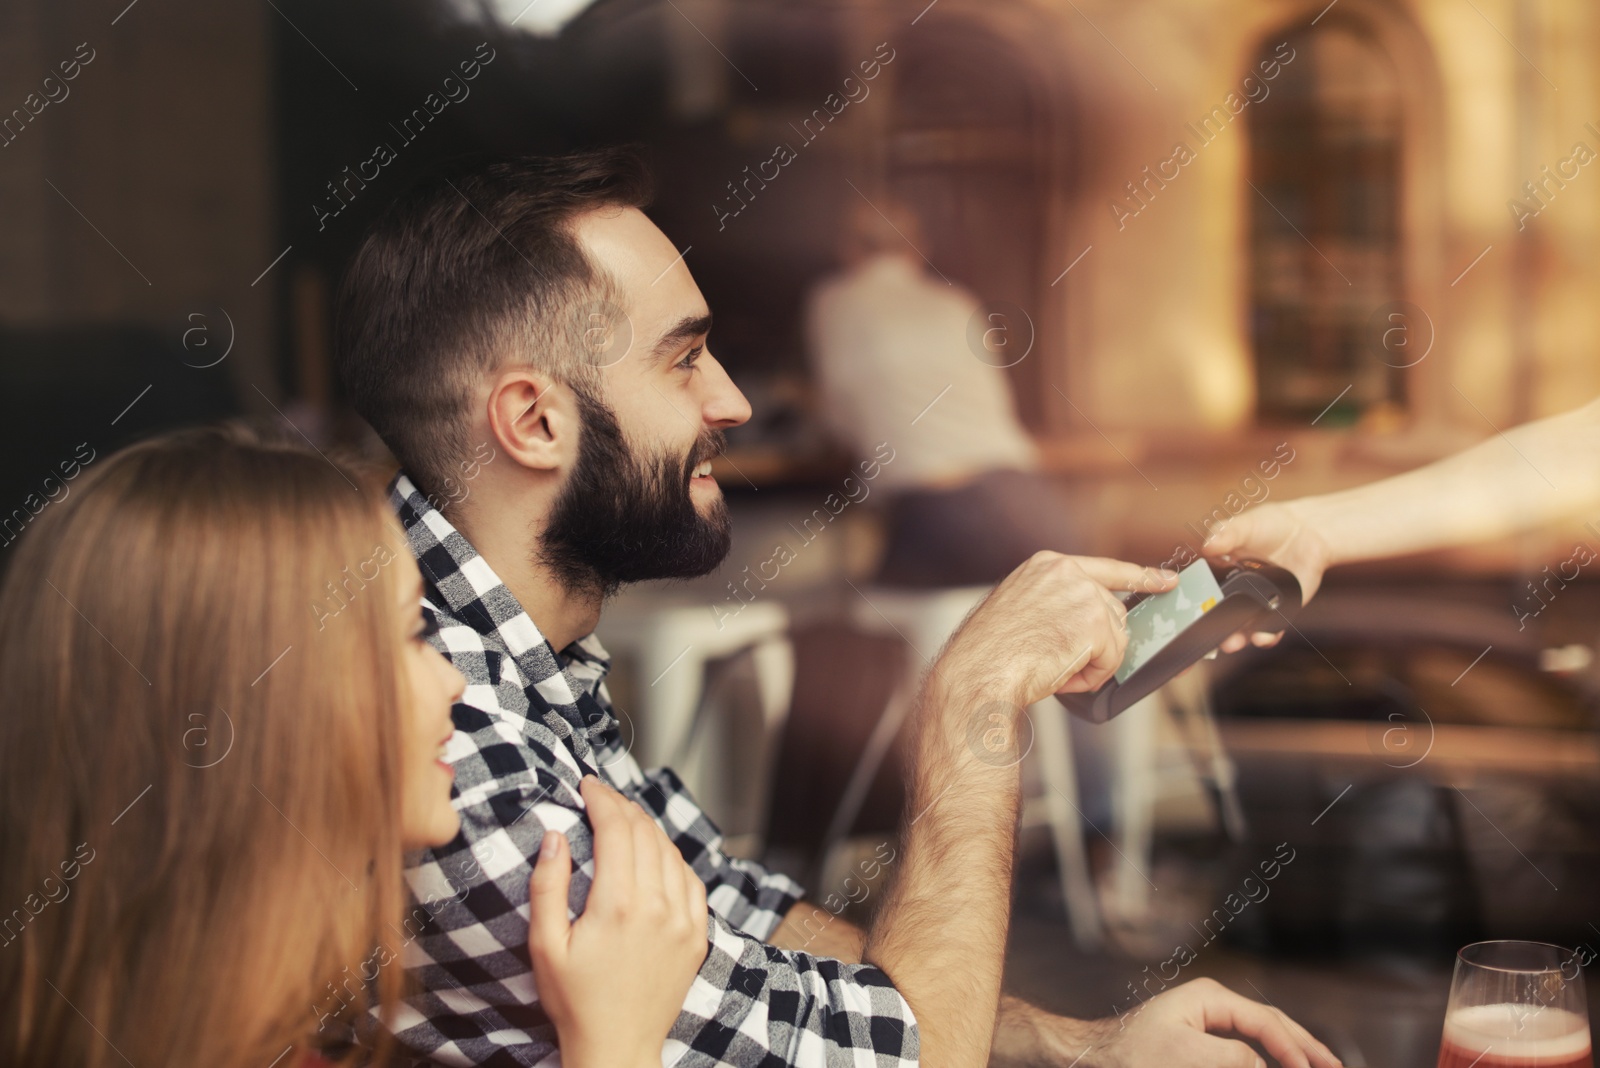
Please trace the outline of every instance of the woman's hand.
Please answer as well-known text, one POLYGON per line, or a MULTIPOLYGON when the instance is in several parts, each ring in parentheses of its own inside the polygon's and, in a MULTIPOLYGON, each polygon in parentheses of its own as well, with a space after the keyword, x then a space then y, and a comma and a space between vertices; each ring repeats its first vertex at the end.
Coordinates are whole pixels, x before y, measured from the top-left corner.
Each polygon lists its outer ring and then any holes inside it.
MULTIPOLYGON (((1279 565, 1294 574, 1302 589, 1302 604, 1309 602, 1318 590, 1331 557, 1327 543, 1301 513, 1296 502, 1264 504, 1248 510, 1218 526, 1202 550, 1206 557, 1230 564, 1235 559, 1256 559, 1279 565)), ((1259 632, 1248 636, 1241 632, 1233 635, 1221 646, 1223 652, 1236 652, 1251 644, 1261 648, 1276 645, 1282 633, 1259 632)))
POLYGON ((540 1003, 557 1027, 563 1062, 569 1068, 659 1068, 663 1045, 707 952, 705 887, 658 825, 636 804, 590 775, 580 783, 593 830, 595 874, 584 913, 573 923, 567 919, 572 854, 564 835, 546 833, 530 882, 531 905, 529 947, 540 1003))

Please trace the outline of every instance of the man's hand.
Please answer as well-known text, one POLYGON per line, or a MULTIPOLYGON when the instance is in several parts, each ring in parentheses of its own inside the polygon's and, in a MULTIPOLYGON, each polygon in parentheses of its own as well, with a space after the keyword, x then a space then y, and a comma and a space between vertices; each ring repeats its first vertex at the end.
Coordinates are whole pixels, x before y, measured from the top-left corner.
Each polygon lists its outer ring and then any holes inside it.
MULTIPOLYGON (((1303 603, 1309 602, 1319 587, 1330 560, 1330 552, 1325 541, 1291 503, 1265 504, 1246 511, 1222 524, 1202 548, 1206 557, 1229 563, 1236 559, 1255 559, 1275 564, 1292 572, 1301 586, 1303 603)), ((1241 632, 1230 637, 1221 647, 1224 652, 1237 652, 1249 643, 1261 647, 1275 646, 1282 633, 1259 633, 1248 636, 1241 632)))
POLYGON ((1228 1034, 1247 1037, 1259 1043, 1282 1068, 1339 1068, 1340 1063, 1330 1050, 1282 1012, 1232 992, 1209 978, 1199 978, 1159 994, 1119 1020, 1098 1022, 1102 1039, 1082 1058, 1085 1068, 1140 1068, 1151 1064, 1168 1068, 1254 1068, 1262 1063, 1257 1054, 1241 1040, 1219 1036, 1228 1034))
POLYGON ((935 668, 939 673, 986 679, 1019 709, 1053 694, 1093 691, 1114 675, 1126 649, 1126 608, 1110 591, 1162 592, 1176 585, 1176 574, 1105 558, 1067 556, 1049 551, 1037 553, 1004 579, 957 631, 935 668))

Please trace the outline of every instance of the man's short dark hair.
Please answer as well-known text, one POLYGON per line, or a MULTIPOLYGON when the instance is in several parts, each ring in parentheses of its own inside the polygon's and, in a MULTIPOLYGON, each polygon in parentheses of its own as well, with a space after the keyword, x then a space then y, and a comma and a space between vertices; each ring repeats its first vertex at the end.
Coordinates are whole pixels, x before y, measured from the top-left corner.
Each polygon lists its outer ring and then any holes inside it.
POLYGON ((652 192, 649 175, 636 155, 625 149, 606 149, 543 157, 519 156, 453 167, 417 183, 371 227, 346 271, 338 302, 336 364, 347 396, 425 493, 438 489, 478 444, 468 441, 470 391, 484 374, 510 362, 538 367, 575 386, 593 386, 596 366, 582 358, 587 306, 615 311, 614 283, 591 264, 570 230, 576 216, 602 207, 644 207, 652 192))

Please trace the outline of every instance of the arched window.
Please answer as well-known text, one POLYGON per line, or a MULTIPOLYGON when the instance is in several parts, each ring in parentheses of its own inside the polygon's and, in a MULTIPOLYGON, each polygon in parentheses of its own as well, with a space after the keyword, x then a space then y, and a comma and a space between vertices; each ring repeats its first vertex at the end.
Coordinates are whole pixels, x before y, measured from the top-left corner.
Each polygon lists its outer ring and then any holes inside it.
MULTIPOLYGON (((1324 426, 1353 420, 1371 409, 1405 404, 1406 336, 1389 331, 1389 351, 1372 343, 1393 324, 1404 330, 1432 328, 1387 315, 1406 294, 1400 235, 1402 99, 1396 68, 1367 26, 1331 17, 1286 35, 1294 56, 1269 83, 1270 96, 1250 108, 1250 199, 1251 328, 1258 387, 1258 415, 1263 421, 1310 420, 1332 404, 1324 426)), ((1276 37, 1263 48, 1254 71, 1286 54, 1276 37)))

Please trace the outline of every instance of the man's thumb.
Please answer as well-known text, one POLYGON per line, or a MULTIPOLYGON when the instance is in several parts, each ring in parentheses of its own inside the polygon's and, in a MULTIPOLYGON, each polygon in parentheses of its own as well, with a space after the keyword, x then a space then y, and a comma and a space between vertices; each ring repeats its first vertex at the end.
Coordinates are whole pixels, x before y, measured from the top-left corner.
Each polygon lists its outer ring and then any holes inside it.
POLYGON ((530 926, 529 943, 530 953, 559 954, 564 950, 571 926, 568 916, 568 894, 571 877, 571 862, 566 838, 558 832, 546 831, 530 879, 530 926))

